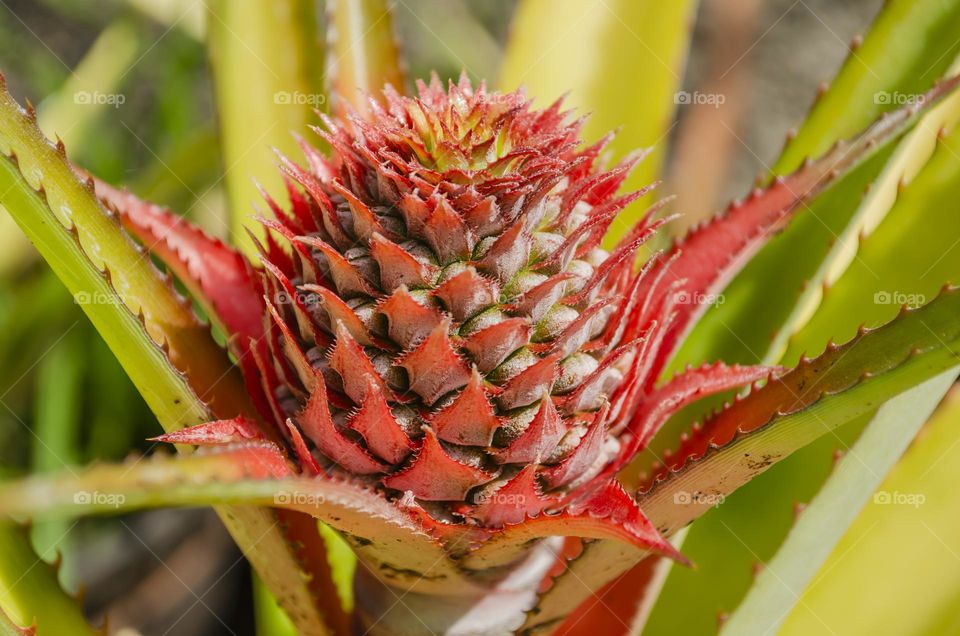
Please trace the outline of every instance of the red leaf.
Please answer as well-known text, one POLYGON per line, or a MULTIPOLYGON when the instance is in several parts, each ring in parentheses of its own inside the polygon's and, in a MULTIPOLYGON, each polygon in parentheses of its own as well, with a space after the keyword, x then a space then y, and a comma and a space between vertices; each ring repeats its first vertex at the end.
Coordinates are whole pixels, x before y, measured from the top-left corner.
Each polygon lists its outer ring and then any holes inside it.
POLYGON ((263 313, 262 292, 255 272, 245 257, 219 240, 209 236, 203 230, 165 208, 143 201, 131 194, 96 179, 95 184, 96 194, 106 207, 118 213, 126 229, 138 238, 150 252, 154 253, 180 278, 205 309, 229 334, 240 336, 239 341, 242 351, 246 351, 248 338, 259 338, 263 332, 261 317, 263 313))

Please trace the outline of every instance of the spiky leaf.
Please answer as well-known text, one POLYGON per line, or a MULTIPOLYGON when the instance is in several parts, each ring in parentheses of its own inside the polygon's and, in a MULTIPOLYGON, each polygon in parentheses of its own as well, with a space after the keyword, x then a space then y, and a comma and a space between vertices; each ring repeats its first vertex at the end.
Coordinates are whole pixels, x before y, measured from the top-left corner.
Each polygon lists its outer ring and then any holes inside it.
MULTIPOLYGON (((89 188, 74 175, 62 152, 43 137, 28 112, 24 112, 4 89, 0 91, 0 142, 5 156, 0 161, 4 195, 0 202, 16 219, 100 331, 162 423, 175 428, 207 420, 212 412, 195 399, 186 403, 181 397, 186 394, 202 395, 212 401, 214 384, 221 396, 240 386, 238 377, 204 325, 198 321, 189 306, 122 232, 117 222, 103 211, 89 188)), ((225 415, 244 403, 242 390, 237 390, 235 405, 219 404, 225 415)))
MULTIPOLYGON (((834 347, 815 360, 807 361, 722 411, 696 431, 671 457, 667 466, 655 471, 640 498, 641 506, 662 533, 668 535, 690 523, 750 479, 818 437, 877 408, 882 403, 957 365, 960 342, 960 322, 956 318, 960 305, 960 292, 950 289, 921 310, 905 311, 894 321, 874 331, 862 331, 855 339, 840 347, 834 347)), ((573 559, 542 596, 535 612, 528 617, 528 628, 546 630, 556 626, 577 602, 584 600, 590 589, 630 569, 644 554, 613 542, 599 541, 585 545, 581 555, 573 559)))
POLYGON ((6 629, 16 636, 32 633, 19 631, 15 625, 25 626, 35 622, 40 634, 75 634, 79 636, 97 636, 102 633, 94 630, 86 620, 80 603, 65 593, 59 586, 56 570, 34 553, 31 547, 27 529, 13 524, 8 520, 0 519, 0 553, 3 557, 0 561, 0 632, 6 629))
MULTIPOLYGON (((31 115, 20 109, 3 87, 0 91, 0 140, 5 156, 0 159, 0 181, 3 185, 2 201, 86 311, 164 427, 171 430, 210 419, 215 412, 226 415, 253 411, 238 373, 187 304, 121 230, 117 220, 107 215, 95 199, 92 186, 81 183, 67 162, 63 150, 50 144, 39 132, 31 115)), ((300 576, 301 570, 270 511, 253 508, 220 511, 238 544, 247 547, 252 562, 281 593, 284 606, 295 610, 305 633, 325 634, 316 601, 300 576)))
POLYGON ((839 463, 834 472, 803 512, 772 560, 768 561, 742 603, 723 625, 722 634, 762 634, 776 631, 799 599, 844 532, 879 485, 883 477, 895 464, 956 378, 956 370, 952 369, 892 399, 881 407, 869 425, 839 463))
POLYGON ((817 98, 810 112, 793 139, 789 141, 774 170, 778 173, 790 172, 808 156, 820 154, 836 140, 850 135, 896 103, 923 93, 936 79, 944 74, 955 56, 955 44, 960 36, 960 3, 955 0, 893 0, 886 2, 864 38, 855 41, 843 66, 824 93, 817 98))

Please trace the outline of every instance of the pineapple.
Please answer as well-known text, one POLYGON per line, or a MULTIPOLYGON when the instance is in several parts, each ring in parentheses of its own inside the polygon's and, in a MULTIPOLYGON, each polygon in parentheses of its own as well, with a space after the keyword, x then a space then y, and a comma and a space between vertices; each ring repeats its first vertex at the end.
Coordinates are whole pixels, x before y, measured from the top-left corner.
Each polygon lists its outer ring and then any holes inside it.
MULTIPOLYGON (((289 201, 286 207, 263 192, 270 215, 259 219, 267 233, 257 244, 260 267, 162 210, 97 181, 96 192, 131 232, 175 264, 227 330, 259 416, 220 420, 168 433, 159 440, 222 449, 258 449, 256 473, 295 474, 375 499, 366 512, 408 528, 410 536, 392 540, 370 529, 340 528, 364 564, 360 615, 386 633, 412 629, 410 617, 388 620, 396 591, 428 608, 439 595, 468 607, 512 570, 541 572, 530 580, 553 576, 543 550, 577 551, 581 541, 610 540, 688 564, 664 535, 682 526, 685 513, 654 523, 617 477, 673 414, 705 396, 766 381, 777 400, 792 380, 779 381, 777 367, 714 364, 685 370, 661 383, 667 362, 714 295, 740 264, 812 197, 904 127, 913 111, 902 111, 744 200, 637 266, 638 252, 671 217, 660 215, 660 201, 608 252, 600 242, 620 211, 653 188, 621 195, 621 185, 644 155, 636 154, 605 170, 601 155, 611 136, 585 147, 578 136, 583 121, 564 111, 561 101, 539 111, 519 92, 503 94, 472 86, 466 77, 444 87, 435 76, 410 98, 387 86, 383 103, 370 99, 365 117, 352 113, 315 130, 330 153, 300 139, 306 165, 279 156, 289 201), (568 536, 565 546, 536 540, 568 536), (420 544, 424 532, 433 543, 429 551, 420 544)), ((681 453, 654 471, 645 492, 738 429, 734 414, 723 413, 685 437, 681 453)), ((929 102, 952 89, 952 81, 933 89, 929 102)), ((699 508, 704 500, 691 496, 681 502, 699 508)))
MULTIPOLYGON (((286 201, 261 188, 264 209, 248 255, 208 235, 169 211, 98 180, 67 162, 64 145, 45 142, 31 108, 21 109, 0 84, 0 198, 74 293, 103 294, 116 302, 85 306, 168 432, 158 439, 198 452, 0 484, 0 514, 19 516, 103 511, 99 498, 77 498, 77 492, 111 492, 112 511, 152 505, 212 504, 301 634, 579 634, 593 630, 622 632, 653 596, 664 563, 689 564, 671 536, 743 484, 811 440, 952 369, 960 336, 960 293, 948 286, 937 300, 791 368, 714 364, 676 369, 671 363, 700 317, 758 250, 827 188, 874 164, 921 117, 944 121, 936 102, 954 91, 960 79, 952 78, 783 177, 773 178, 676 242, 654 240, 671 217, 661 199, 628 228, 619 213, 643 200, 658 184, 625 192, 644 151, 608 166, 610 135, 589 146, 583 122, 557 102, 541 110, 520 91, 500 93, 467 80, 417 82, 413 97, 390 85, 355 104, 343 78, 402 78, 387 25, 367 27, 379 40, 369 51, 385 68, 340 68, 337 97, 312 142, 298 137, 303 160, 278 154, 286 201), (645 475, 636 460, 670 419, 701 398, 726 393, 737 397, 687 430, 645 475), (351 577, 356 604, 342 603, 327 551, 340 541, 317 525, 318 518, 347 542, 361 565, 351 577), (128 233, 167 266, 226 338, 229 359, 167 277, 158 273, 128 233)), ((903 169, 933 137, 899 144, 888 165, 903 169)), ((25 532, 0 521, 0 541, 24 555, 25 532)), ((363 16, 333 3, 343 31, 363 16)), ((32 612, 19 608, 10 619, 2 607, 0 625, 9 630, 32 612)), ((31 587, 51 589, 55 573, 31 575, 31 587)))
MULTIPOLYGON (((679 331, 696 309, 684 299, 667 257, 655 257, 636 270, 637 251, 668 220, 650 213, 609 252, 600 243, 619 212, 649 189, 619 195, 620 185, 642 156, 633 156, 608 171, 599 167, 605 140, 584 148, 578 135, 581 124, 557 103, 544 110, 534 109, 521 93, 494 94, 464 78, 444 88, 435 75, 413 98, 387 87, 384 106, 371 99, 369 118, 326 119, 318 134, 332 149, 329 157, 302 140, 307 168, 280 157, 291 201, 288 211, 267 195, 273 218, 260 220, 270 234, 260 246, 263 332, 240 348, 257 362, 245 366, 270 430, 259 433, 283 444, 307 475, 360 480, 410 510, 457 546, 511 525, 557 516, 607 527, 601 531, 683 560, 652 527, 615 477, 669 417, 694 399, 768 377, 771 368, 714 365, 695 370, 662 388, 654 385, 679 331)), ((165 436, 167 441, 227 442, 203 426, 165 436)), ((148 227, 150 222, 125 212, 130 227, 148 227)))

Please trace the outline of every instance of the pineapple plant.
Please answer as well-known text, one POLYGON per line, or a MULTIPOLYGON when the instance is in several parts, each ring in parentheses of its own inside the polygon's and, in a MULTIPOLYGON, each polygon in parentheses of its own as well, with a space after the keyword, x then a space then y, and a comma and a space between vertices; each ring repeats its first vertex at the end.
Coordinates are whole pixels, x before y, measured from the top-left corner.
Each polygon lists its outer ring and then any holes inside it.
MULTIPOLYGON (((845 233, 869 233, 891 209, 898 187, 916 176, 960 113, 959 79, 946 67, 906 104, 893 104, 857 130, 800 132, 786 147, 784 166, 745 197, 673 241, 662 238, 673 219, 669 198, 651 201, 657 181, 636 185, 654 158, 640 150, 608 163, 615 135, 589 140, 586 119, 560 99, 543 107, 520 89, 492 90, 464 75, 445 84, 435 75, 406 92, 385 3, 330 2, 331 50, 338 51, 332 105, 309 130, 295 130, 300 159, 280 151, 274 160, 277 187, 259 186, 260 215, 237 203, 236 247, 70 162, 64 143, 45 139, 32 106, 22 107, 0 86, 1 201, 77 299, 109 299, 81 303, 167 432, 156 439, 183 452, 49 476, 34 476, 0 485, 0 513, 19 521, 167 506, 212 505, 300 634, 573 634, 595 629, 628 634, 642 629, 673 565, 692 565, 681 544, 683 529, 765 470, 839 427, 861 421, 864 461, 872 438, 909 440, 957 378, 960 294, 946 283, 935 298, 792 365, 778 364, 782 349, 746 364, 720 357, 690 361, 686 347, 709 348, 724 315, 714 301, 772 262, 791 263, 776 241, 829 207, 847 205, 845 233), (221 346, 171 281, 174 275, 223 338, 221 346), (661 452, 658 432, 681 429, 671 452, 661 452), (862 205, 848 194, 865 180, 874 186, 862 205), (362 52, 351 55, 343 34, 359 30, 362 52), (812 158, 791 164, 790 153, 810 151, 812 158), (348 573, 348 589, 335 583, 338 568, 348 573), (643 455, 658 447, 659 462, 646 464, 643 455), (145 253, 161 261, 169 274, 160 274, 145 253)), ((22 529, 8 519, 0 537, 14 558, 6 569, 0 627, 13 634, 35 620, 38 633, 91 633, 49 571, 31 574, 22 529), (44 596, 17 592, 17 577, 26 577, 44 596), (65 608, 55 614, 39 609, 47 595, 65 608)), ((876 475, 844 483, 842 469, 827 481, 796 530, 837 539, 850 520, 816 526, 841 495, 870 494, 893 458, 876 451, 876 475)), ((796 599, 779 600, 763 574, 721 630, 755 634, 778 626, 796 599)), ((212 15, 265 47, 290 17, 222 2, 212 15)), ((886 24, 921 30, 937 13, 905 15, 905 2, 890 2, 862 47, 877 56, 889 46, 886 24)), ((211 26, 213 65, 221 86, 230 84, 240 52, 211 26)), ((842 242, 825 246, 809 280, 829 285, 848 264, 842 242)), ((796 334, 820 301, 813 283, 783 311, 785 335, 796 334)), ((803 537, 789 536, 775 561, 785 575, 805 581, 803 537)), ((543 3, 527 2, 517 20, 552 19, 543 3)), ((679 3, 659 17, 681 23, 689 8, 679 3)), ((223 126, 235 121, 237 104, 224 101, 223 126)), ((810 121, 822 121, 830 93, 815 106, 810 121)))

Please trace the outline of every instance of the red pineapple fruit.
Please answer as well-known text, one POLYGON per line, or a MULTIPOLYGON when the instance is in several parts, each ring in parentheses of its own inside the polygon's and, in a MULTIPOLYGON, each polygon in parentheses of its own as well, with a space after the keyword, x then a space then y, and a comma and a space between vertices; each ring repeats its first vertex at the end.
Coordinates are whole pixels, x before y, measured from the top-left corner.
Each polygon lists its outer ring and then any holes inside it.
MULTIPOLYGON (((307 169, 281 158, 293 205, 288 214, 271 201, 277 220, 265 222, 273 233, 263 250, 271 368, 263 374, 264 388, 280 428, 302 455, 308 452, 301 436, 314 445, 324 469, 366 476, 394 496, 409 493, 439 520, 497 528, 576 504, 589 510, 610 494, 607 485, 613 473, 682 401, 657 412, 653 423, 644 404, 661 369, 656 362, 676 319, 676 298, 669 286, 640 298, 637 290, 663 269, 634 269, 636 251, 663 222, 649 215, 610 252, 600 248, 600 241, 620 211, 643 193, 617 194, 637 156, 606 172, 596 168, 604 143, 580 149, 580 121, 571 121, 558 103, 543 111, 533 109, 521 93, 496 94, 463 80, 445 90, 436 78, 412 99, 387 90, 385 107, 371 101, 370 119, 328 120, 320 134, 333 150, 329 158, 304 143, 307 169), (278 248, 277 236, 289 243, 289 251, 278 248)), ((716 391, 763 377, 769 370, 716 367, 702 371, 716 391)))
MULTIPOLYGON (((98 183, 98 195, 121 214, 128 229, 173 257, 227 331, 270 430, 252 431, 249 423, 217 422, 164 437, 182 443, 227 443, 265 436, 284 445, 305 474, 321 479, 347 479, 373 486, 456 553, 465 535, 472 546, 508 528, 532 524, 531 536, 558 534, 555 522, 564 524, 562 534, 614 538, 678 558, 615 477, 672 414, 695 399, 767 377, 771 368, 713 365, 691 370, 657 387, 667 359, 705 306, 689 301, 721 279, 737 255, 752 250, 757 235, 787 215, 784 205, 743 205, 724 218, 723 249, 702 248, 711 226, 703 227, 666 256, 658 254, 637 269, 637 251, 667 219, 657 217, 658 203, 608 252, 600 243, 619 212, 650 189, 621 195, 619 189, 641 154, 606 171, 598 165, 606 141, 582 148, 580 126, 558 103, 537 111, 521 93, 490 93, 465 79, 445 89, 435 77, 429 85, 418 83, 418 97, 404 97, 387 87, 384 105, 372 100, 367 118, 327 119, 317 132, 331 148, 326 154, 302 140, 306 168, 280 157, 290 202, 289 211, 266 195, 273 218, 261 220, 268 232, 260 247, 263 272, 258 275, 239 255, 158 209, 98 183)), ((774 198, 789 185, 776 184, 766 199, 774 198)))

